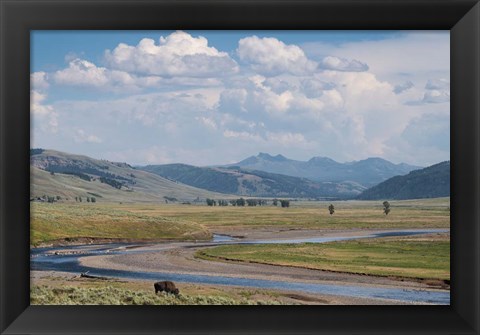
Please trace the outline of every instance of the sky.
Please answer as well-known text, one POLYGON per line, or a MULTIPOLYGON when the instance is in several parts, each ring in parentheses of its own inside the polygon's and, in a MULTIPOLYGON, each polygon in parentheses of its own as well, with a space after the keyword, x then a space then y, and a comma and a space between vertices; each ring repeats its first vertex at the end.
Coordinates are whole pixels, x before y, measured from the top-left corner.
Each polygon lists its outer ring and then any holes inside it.
POLYGON ((380 157, 392 162, 426 166, 450 159, 450 31, 31 31, 31 147, 51 149, 137 165, 179 163, 201 166, 233 163, 262 152, 304 161, 319 156, 345 162, 380 157))

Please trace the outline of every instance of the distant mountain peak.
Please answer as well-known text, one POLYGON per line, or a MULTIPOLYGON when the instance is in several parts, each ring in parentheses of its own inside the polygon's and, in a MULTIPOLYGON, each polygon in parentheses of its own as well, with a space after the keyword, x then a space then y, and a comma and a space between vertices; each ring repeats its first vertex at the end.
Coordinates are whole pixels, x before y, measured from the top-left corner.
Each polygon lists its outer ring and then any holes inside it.
POLYGON ((264 160, 275 161, 288 161, 288 159, 284 156, 280 154, 278 154, 275 156, 273 156, 267 153, 260 152, 256 157, 264 160))
POLYGON ((368 157, 368 158, 364 160, 366 161, 373 161, 388 162, 388 161, 382 158, 378 157, 368 157))
POLYGON ((316 157, 312 157, 308 162, 309 163, 337 163, 336 161, 332 159, 327 157, 317 156, 316 157))
POLYGON ((310 179, 315 181, 326 182, 333 182, 352 181, 367 187, 375 185, 391 177, 398 175, 404 175, 418 167, 412 166, 405 164, 394 164, 382 158, 376 157, 372 157, 362 160, 345 163, 340 163, 328 157, 316 156, 307 161, 302 161, 290 159, 280 154, 273 156, 271 154, 260 152, 258 155, 249 157, 237 163, 228 165, 229 166, 238 166, 244 169, 252 170, 256 170, 310 179))

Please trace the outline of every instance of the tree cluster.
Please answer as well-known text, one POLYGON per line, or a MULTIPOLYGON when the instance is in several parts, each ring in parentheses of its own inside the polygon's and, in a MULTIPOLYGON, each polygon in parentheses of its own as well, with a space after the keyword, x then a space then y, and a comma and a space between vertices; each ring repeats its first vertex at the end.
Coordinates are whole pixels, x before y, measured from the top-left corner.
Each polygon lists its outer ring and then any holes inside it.
POLYGON ((262 206, 267 205, 267 201, 263 199, 247 199, 247 205, 250 206, 262 206))
MULTIPOLYGON (((94 197, 86 197, 86 201, 90 203, 90 202, 92 203, 96 203, 96 198, 94 197)), ((83 200, 81 196, 77 196, 79 197, 75 197, 75 201, 78 202, 83 202, 83 200)))
POLYGON ((210 206, 216 206, 216 201, 213 199, 211 199, 207 198, 206 201, 207 205, 210 206))
POLYGON ((124 185, 123 183, 118 181, 114 179, 112 179, 105 177, 100 177, 100 182, 103 183, 107 184, 115 188, 120 189, 124 185))
POLYGON ((207 197, 206 202, 208 206, 218 206, 228 206, 229 204, 232 206, 239 206, 241 207, 246 205, 249 206, 263 206, 267 205, 267 200, 261 199, 246 199, 242 198, 229 200, 230 201, 224 200, 216 200, 208 198, 207 197))

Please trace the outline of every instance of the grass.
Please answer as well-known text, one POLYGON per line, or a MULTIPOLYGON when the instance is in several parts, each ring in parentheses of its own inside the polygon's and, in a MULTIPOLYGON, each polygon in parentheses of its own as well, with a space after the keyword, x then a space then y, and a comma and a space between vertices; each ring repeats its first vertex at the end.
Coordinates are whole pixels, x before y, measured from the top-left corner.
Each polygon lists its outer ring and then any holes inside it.
POLYGON ((156 294, 151 291, 129 289, 111 286, 97 287, 54 287, 43 285, 35 285, 31 287, 30 297, 31 305, 270 305, 279 304, 279 301, 269 300, 262 300, 250 299, 250 296, 243 298, 234 298, 217 295, 185 295, 181 293, 177 296, 165 293, 156 294))
POLYGON ((125 208, 111 208, 95 204, 65 204, 31 203, 31 244, 36 245, 67 239, 83 238, 106 239, 153 240, 177 239, 182 240, 210 239, 211 234, 205 227, 198 223, 178 218, 166 217, 159 215, 147 215, 129 210, 125 208))
POLYGON ((441 237, 431 238, 420 237, 371 239, 317 244, 309 243, 299 244, 237 245, 229 245, 203 249, 197 252, 196 257, 212 260, 228 260, 254 262, 269 264, 335 271, 383 276, 393 276, 428 279, 450 280, 450 241, 446 235, 441 237))
POLYGON ((142 204, 125 204, 121 206, 114 204, 106 205, 114 210, 127 207, 129 211, 149 215, 160 215, 165 217, 196 222, 205 226, 212 230, 227 229, 278 227, 297 229, 324 229, 333 230, 337 229, 390 228, 446 228, 450 226, 449 198, 440 198, 409 201, 390 201, 392 210, 388 216, 383 215, 382 201, 345 201, 333 202, 335 209, 335 214, 331 216, 328 211, 329 202, 307 201, 292 201, 289 208, 282 208, 273 206, 249 207, 217 207, 178 205, 162 205, 158 206, 142 204))
POLYGON ((449 198, 400 201, 391 201, 391 213, 387 216, 383 215, 381 201, 350 201, 334 202, 335 214, 330 216, 327 209, 330 202, 303 201, 292 201, 289 209, 271 206, 251 207, 213 207, 194 205, 167 204, 73 203, 31 203, 31 244, 36 245, 69 238, 86 238, 151 240, 174 239, 182 240, 207 239, 211 237, 211 231, 236 231, 240 233, 245 229, 279 228, 286 229, 316 229, 339 230, 389 228, 446 228, 450 226, 449 198))

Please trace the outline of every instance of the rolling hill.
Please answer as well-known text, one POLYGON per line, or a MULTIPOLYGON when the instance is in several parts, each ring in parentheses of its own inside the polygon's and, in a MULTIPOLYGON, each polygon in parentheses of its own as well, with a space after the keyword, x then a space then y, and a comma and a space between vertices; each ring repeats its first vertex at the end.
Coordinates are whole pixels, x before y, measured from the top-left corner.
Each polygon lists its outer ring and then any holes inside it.
POLYGON ((389 179, 361 193, 357 198, 363 200, 387 200, 391 199, 396 200, 414 199, 443 197, 450 196, 450 161, 445 161, 426 168, 413 171, 404 176, 397 176, 389 179))
POLYGON ((345 182, 341 183, 329 182, 318 182, 307 179, 279 174, 269 173, 264 171, 248 170, 236 167, 199 167, 182 164, 169 164, 167 165, 153 165, 141 167, 142 170, 153 173, 173 181, 177 181, 192 186, 215 192, 257 197, 287 197, 310 198, 351 198, 357 195, 366 188, 354 182, 345 182))
POLYGON ((379 158, 368 158, 363 160, 344 163, 340 163, 326 157, 314 157, 307 161, 301 161, 289 159, 281 155, 272 156, 266 153, 260 153, 256 156, 252 156, 237 163, 225 166, 228 167, 236 166, 246 170, 256 170, 310 179, 315 181, 326 182, 343 182, 348 181, 357 183, 366 187, 371 187, 394 176, 403 175, 421 167, 404 164, 394 164, 386 160, 379 158))
POLYGON ((177 183, 148 172, 136 169, 125 163, 119 163, 95 159, 85 156, 70 154, 52 150, 32 149, 30 154, 31 174, 31 198, 39 198, 45 195, 54 197, 59 196, 64 200, 75 201, 75 197, 95 197, 96 201, 135 202, 163 202, 168 199, 175 201, 193 201, 197 199, 202 201, 206 198, 212 198, 225 197, 225 195, 212 192, 177 183))

